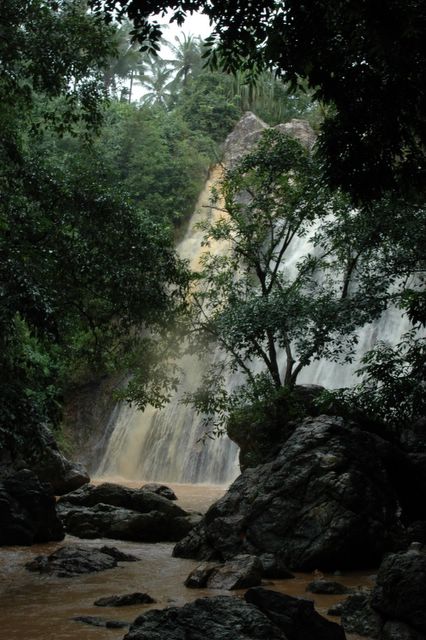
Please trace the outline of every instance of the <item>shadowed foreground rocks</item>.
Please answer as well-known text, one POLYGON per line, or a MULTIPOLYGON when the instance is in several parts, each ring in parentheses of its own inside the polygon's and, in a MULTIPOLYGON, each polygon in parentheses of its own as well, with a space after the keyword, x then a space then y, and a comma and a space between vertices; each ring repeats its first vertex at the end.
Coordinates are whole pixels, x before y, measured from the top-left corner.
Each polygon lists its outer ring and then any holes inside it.
POLYGON ((226 560, 243 553, 260 556, 265 553, 276 555, 292 570, 311 571, 318 569, 332 570, 356 568, 379 563, 385 551, 391 547, 390 533, 398 528, 397 499, 390 480, 386 457, 389 446, 385 441, 338 417, 321 416, 304 419, 288 439, 274 461, 246 470, 231 486, 227 494, 209 509, 199 525, 174 547, 174 556, 207 560, 226 560))
POLYGON ((199 599, 180 608, 176 607, 150 611, 135 620, 124 640, 182 640, 186 638, 193 640, 345 640, 343 629, 337 624, 327 621, 314 611, 313 603, 259 588, 254 588, 247 591, 244 602, 238 598, 223 596, 199 599))
POLYGON ((61 522, 58 518, 55 509, 55 500, 50 485, 41 482, 33 472, 27 468, 4 477, 0 482, 0 545, 29 545, 35 543, 63 540, 65 533, 61 522))
POLYGON ((104 483, 98 486, 87 485, 61 498, 58 503, 58 510, 67 532, 78 537, 90 539, 101 537, 126 540, 151 542, 168 541, 177 541, 184 537, 201 518, 198 514, 186 512, 169 499, 145 489, 132 489, 112 483, 104 483))
POLYGON ((370 594, 356 594, 348 598, 343 605, 342 612, 342 622, 347 632, 355 633, 380 640, 424 640, 426 633, 426 553, 414 549, 406 552, 391 554, 385 558, 380 567, 378 572, 376 585, 370 594))

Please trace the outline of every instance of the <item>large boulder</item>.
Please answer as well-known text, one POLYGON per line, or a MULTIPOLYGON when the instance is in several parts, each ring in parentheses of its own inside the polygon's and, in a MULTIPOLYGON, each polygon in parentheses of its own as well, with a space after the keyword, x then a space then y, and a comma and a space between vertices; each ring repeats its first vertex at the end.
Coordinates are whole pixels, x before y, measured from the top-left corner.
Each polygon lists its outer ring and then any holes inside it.
POLYGON ((233 167, 236 163, 250 151, 251 151, 260 138, 262 133, 269 126, 253 113, 247 110, 243 115, 225 141, 224 146, 224 163, 229 168, 233 167))
POLYGON ((200 516, 186 512, 169 499, 145 489, 132 489, 111 483, 104 483, 98 486, 87 485, 61 498, 58 503, 58 510, 68 533, 83 538, 92 538, 103 537, 116 539, 151 542, 166 541, 177 541, 189 533, 193 526, 199 522, 200 516))
POLYGON ((162 610, 152 610, 136 618, 124 640, 182 640, 186 638, 196 640, 287 640, 284 633, 254 606, 239 599, 225 596, 199 599, 180 608, 173 607, 162 610))
POLYGON ((374 639, 379 638, 382 630, 383 624, 382 620, 379 614, 372 609, 371 604, 371 593, 367 592, 359 592, 351 595, 341 604, 341 622, 346 632, 368 637, 374 639))
POLYGON ((426 635, 426 554, 415 550, 388 555, 382 563, 378 572, 376 585, 372 594, 371 605, 382 617, 386 621, 394 620, 404 623, 417 632, 426 635))
POLYGON ((173 607, 162 610, 152 610, 138 617, 131 626, 124 640, 182 640, 186 638, 193 640, 345 640, 343 629, 336 624, 328 621, 314 611, 313 603, 256 587, 246 593, 245 600, 223 596, 199 599, 180 608, 173 607))
POLYGON ((62 524, 58 518, 55 507, 55 500, 50 485, 41 482, 33 472, 27 468, 4 477, 0 482, 0 545, 29 545, 34 543, 63 540, 65 534, 62 524))
POLYGON ((398 523, 396 497, 389 480, 389 475, 381 453, 386 444, 379 438, 338 417, 320 416, 305 419, 295 429, 274 461, 246 470, 231 486, 226 495, 210 507, 200 524, 186 538, 176 545, 174 552, 175 556, 205 559, 228 559, 242 553, 260 556, 264 553, 277 554, 291 570, 312 571, 316 569, 335 570, 377 564, 390 544, 389 534, 398 523))

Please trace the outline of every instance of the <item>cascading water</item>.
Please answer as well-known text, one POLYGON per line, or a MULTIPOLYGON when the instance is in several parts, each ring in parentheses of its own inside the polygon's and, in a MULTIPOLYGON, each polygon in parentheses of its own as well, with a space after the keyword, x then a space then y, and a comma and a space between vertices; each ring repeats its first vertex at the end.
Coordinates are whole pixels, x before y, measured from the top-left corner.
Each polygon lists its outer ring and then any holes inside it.
MULTIPOLYGON (((206 430, 201 417, 197 415, 192 407, 182 404, 183 395, 196 389, 202 374, 202 364, 195 358, 186 356, 180 364, 184 374, 178 391, 165 408, 160 411, 149 406, 143 413, 123 403, 119 410, 107 447, 96 472, 97 476, 117 476, 127 479, 145 479, 171 482, 223 484, 231 481, 238 473, 238 448, 226 437, 213 440, 208 438, 203 440, 206 430)), ((218 166, 213 168, 201 194, 186 234, 177 249, 180 256, 189 261, 191 269, 197 270, 201 256, 206 250, 202 245, 203 232, 195 227, 200 221, 213 220, 218 215, 217 210, 209 206, 211 190, 221 176, 222 168, 218 166)), ((219 243, 215 246, 210 245, 209 250, 218 253, 225 249, 219 243)))
MULTIPOLYGON (((201 378, 203 364, 191 357, 185 357, 181 364, 184 373, 178 391, 165 408, 159 411, 149 406, 143 413, 123 403, 116 412, 115 424, 96 474, 98 476, 116 476, 129 480, 156 480, 170 482, 222 484, 231 482, 238 474, 238 447, 226 437, 214 440, 206 439, 201 443, 205 430, 202 419, 191 407, 181 402, 185 393, 195 390, 201 378)), ((407 318, 397 309, 389 309, 379 320, 359 330, 357 351, 352 365, 343 365, 323 360, 315 361, 303 369, 298 379, 299 383, 319 384, 329 388, 349 386, 354 383, 354 373, 363 354, 380 339, 395 343, 409 326, 407 318)), ((206 220, 214 221, 217 210, 209 206, 211 188, 216 184, 223 170, 218 165, 212 171, 197 204, 186 235, 178 247, 178 252, 181 257, 188 260, 192 269, 196 271, 205 248, 201 246, 203 232, 196 228, 197 223, 206 220)), ((299 237, 294 243, 286 261, 286 269, 291 270, 304 255, 313 250, 308 237, 299 237)), ((231 388, 245 382, 242 376, 234 374, 228 383, 231 388)), ((219 244, 209 246, 208 251, 220 254, 227 249, 219 244)), ((256 130, 249 133, 254 143, 256 130)), ((285 358, 284 353, 280 365, 284 368, 285 358)), ((262 122, 257 129, 262 130, 265 126, 262 122)))

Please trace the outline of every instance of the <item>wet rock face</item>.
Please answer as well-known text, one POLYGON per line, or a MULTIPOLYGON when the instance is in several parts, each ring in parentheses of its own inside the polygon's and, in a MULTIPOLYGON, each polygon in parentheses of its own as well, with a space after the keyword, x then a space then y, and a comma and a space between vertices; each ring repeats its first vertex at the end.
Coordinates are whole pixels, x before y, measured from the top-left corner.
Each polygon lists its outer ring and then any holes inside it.
POLYGON ((143 485, 142 490, 151 492, 161 496, 172 501, 177 500, 177 497, 173 490, 168 486, 157 483, 150 483, 143 485))
POLYGON ((395 620, 407 625, 417 632, 426 635, 426 553, 414 551, 389 555, 382 563, 378 572, 376 586, 372 594, 371 605, 382 617, 386 621, 395 620))
POLYGON ((83 574, 107 570, 117 566, 117 560, 112 554, 104 552, 98 549, 80 546, 66 546, 60 548, 48 556, 43 555, 37 557, 32 561, 26 564, 26 567, 29 571, 61 577, 72 577, 83 574))
POLYGON ((61 498, 58 504, 58 511, 67 531, 77 537, 91 539, 101 537, 116 539, 151 542, 164 541, 177 541, 189 533, 192 527, 199 522, 200 516, 186 512, 168 499, 144 489, 132 489, 111 483, 105 483, 98 486, 88 485, 61 498))
POLYGON ((338 582, 320 579, 311 582, 306 586, 306 591, 313 593, 322 594, 333 594, 337 595, 350 593, 351 589, 342 584, 338 582))
POLYGON ((259 587, 246 591, 245 600, 258 608, 275 624, 283 631, 287 640, 345 640, 345 634, 341 626, 324 618, 316 612, 312 601, 296 598, 259 587))
POLYGON ((261 561, 255 556, 241 555, 234 558, 234 559, 223 564, 217 565, 210 563, 205 563, 199 566, 190 574, 185 582, 186 586, 192 588, 204 588, 228 590, 242 589, 260 585, 263 572, 263 567, 261 561))
POLYGON ((174 555, 204 559, 228 559, 243 552, 258 556, 264 553, 278 554, 291 570, 312 571, 316 569, 334 570, 378 563, 387 547, 389 531, 397 524, 397 502, 381 454, 382 444, 378 438, 337 417, 321 416, 302 421, 289 438, 274 461, 246 471, 233 483, 226 495, 209 509, 199 526, 175 547, 174 555))
POLYGON ((124 640, 182 640, 190 637, 195 639, 212 640, 287 640, 283 632, 255 607, 239 599, 224 596, 209 598, 203 598, 179 608, 173 607, 167 609, 150 611, 136 619, 131 626, 124 640))
POLYGON ((55 501, 50 485, 40 482, 36 475, 27 468, 18 472, 11 474, 0 481, 0 545, 28 545, 38 542, 58 541, 63 539, 65 534, 62 524, 56 514, 55 501))
POLYGON ((49 429, 39 424, 38 433, 34 435, 34 439, 35 445, 30 449, 22 451, 22 456, 25 462, 26 466, 35 472, 39 479, 43 482, 49 482, 55 495, 62 495, 68 492, 73 491, 90 481, 89 475, 82 465, 70 461, 60 452, 55 439, 49 429))
POLYGON ((347 598, 341 605, 341 621, 344 628, 347 633, 352 633, 371 638, 379 638, 383 624, 380 616, 371 607, 371 594, 367 593, 355 593, 347 598))

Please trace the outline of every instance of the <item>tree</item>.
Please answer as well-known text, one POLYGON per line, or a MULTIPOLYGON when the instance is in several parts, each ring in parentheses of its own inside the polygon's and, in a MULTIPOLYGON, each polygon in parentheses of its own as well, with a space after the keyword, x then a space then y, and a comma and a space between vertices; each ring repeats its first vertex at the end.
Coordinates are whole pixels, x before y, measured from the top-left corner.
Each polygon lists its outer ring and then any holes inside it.
POLYGON ((147 71, 145 71, 141 79, 141 83, 147 90, 141 100, 143 104, 154 105, 167 108, 171 94, 173 83, 171 78, 173 71, 168 62, 159 58, 152 58, 147 65, 147 71))
MULTIPOLYGON (((18 3, 8 0, 2 4, 2 24, 0 93, 1 97, 0 178, 2 197, 0 203, 0 444, 11 446, 24 435, 31 440, 40 422, 55 428, 60 422, 63 391, 66 385, 92 375, 101 375, 117 366, 125 367, 136 353, 139 359, 165 330, 181 300, 186 280, 185 270, 175 256, 171 225, 136 206, 118 184, 110 184, 105 173, 83 161, 85 154, 72 152, 72 140, 83 150, 95 127, 99 131, 105 110, 102 71, 111 54, 111 37, 114 30, 86 11, 86 3, 79 1, 52 2, 41 0, 18 3), (52 142, 66 150, 61 157, 52 142)), ((155 403, 158 385, 151 392, 155 403)), ((143 372, 149 372, 148 355, 143 372)))
POLYGON ((187 86, 189 79, 201 71, 202 65, 202 43, 200 39, 183 33, 181 37, 177 36, 175 38, 176 44, 168 43, 168 46, 174 55, 174 59, 170 61, 175 71, 174 83, 178 86, 181 84, 184 88, 187 86))
MULTIPOLYGON (((426 37, 426 9, 423 0, 392 0, 385 5, 369 1, 316 0, 303 4, 296 0, 263 0, 249 4, 241 1, 231 4, 226 0, 201 0, 173 2, 168 0, 125 0, 120 3, 121 16, 126 13, 132 18, 141 38, 157 39, 161 30, 152 16, 172 10, 171 20, 181 24, 188 12, 201 11, 211 18, 214 31, 209 41, 212 51, 212 61, 221 60, 226 70, 246 69, 255 74, 265 68, 274 68, 285 81, 296 84, 299 78, 305 79, 317 99, 334 107, 323 124, 320 142, 327 177, 331 185, 342 186, 357 201, 370 200, 391 189, 412 197, 424 197, 426 165, 424 149, 426 144, 426 95, 424 91, 426 59, 424 44, 426 37)), ((111 12, 117 4, 111 0, 92 0, 92 5, 100 11, 111 12)))
MULTIPOLYGON (((285 389, 293 388, 301 370, 313 360, 323 358, 350 363, 357 340, 356 329, 378 317, 391 301, 396 301, 407 284, 402 278, 416 270, 420 247, 410 255, 407 249, 412 242, 408 223, 399 230, 399 238, 388 229, 389 205, 383 200, 375 211, 354 210, 349 199, 339 192, 332 193, 323 186, 318 165, 297 142, 273 130, 267 130, 257 148, 242 159, 236 167, 226 172, 216 197, 219 218, 203 225, 206 245, 219 243, 223 250, 204 254, 201 272, 195 275, 196 288, 192 295, 191 337, 193 351, 207 360, 216 343, 222 352, 207 372, 199 390, 192 399, 201 412, 222 414, 249 398, 274 397, 285 389), (246 380, 242 388, 232 391, 226 388, 226 374, 239 371, 246 380), (297 254, 293 246, 310 235, 312 247, 297 254), (259 362, 265 371, 259 374, 259 362)), ((424 212, 416 208, 404 212, 404 219, 414 225, 424 212)))

